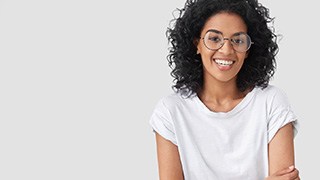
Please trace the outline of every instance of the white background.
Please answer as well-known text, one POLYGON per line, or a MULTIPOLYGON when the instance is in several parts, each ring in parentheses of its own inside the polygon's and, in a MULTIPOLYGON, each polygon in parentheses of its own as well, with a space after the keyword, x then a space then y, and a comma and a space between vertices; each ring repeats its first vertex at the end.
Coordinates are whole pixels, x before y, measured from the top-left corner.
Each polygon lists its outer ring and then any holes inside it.
MULTIPOLYGON (((168 45, 165 33, 174 9, 183 6, 184 0, 168 0, 156 1, 140 0, 136 1, 66 0, 43 1, 39 0, 0 0, 0 180, 16 180, 20 179, 45 180, 53 179, 66 180, 75 179, 114 180, 152 180, 158 177, 154 137, 148 121, 156 102, 162 97, 172 92, 170 72, 166 59, 168 45)), ((303 2, 288 1, 262 0, 263 4, 270 8, 271 16, 276 17, 275 26, 278 33, 283 35, 278 56, 278 69, 272 83, 285 90, 296 113, 299 117, 301 128, 296 140, 296 162, 303 179, 315 179, 318 171, 317 165, 320 160, 318 104, 320 91, 318 86, 319 68, 319 29, 316 25, 314 11, 318 11, 315 1, 307 0, 303 2)))

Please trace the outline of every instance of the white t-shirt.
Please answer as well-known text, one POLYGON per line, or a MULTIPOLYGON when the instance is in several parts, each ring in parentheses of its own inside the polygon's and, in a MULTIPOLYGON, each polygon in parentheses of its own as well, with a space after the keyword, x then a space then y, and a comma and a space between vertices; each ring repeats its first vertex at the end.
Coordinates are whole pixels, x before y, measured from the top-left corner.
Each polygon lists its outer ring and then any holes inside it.
POLYGON ((293 122, 295 135, 297 132, 297 119, 290 106, 287 98, 284 92, 273 86, 270 85, 264 89, 257 87, 247 94, 241 102, 229 112, 214 112, 208 109, 198 97, 197 95, 187 98, 183 97, 179 94, 175 93, 161 99, 156 106, 150 120, 150 123, 154 131, 177 146, 179 151, 181 161, 185 180, 262 180, 268 176, 268 144, 272 139, 278 130, 289 122, 293 122))

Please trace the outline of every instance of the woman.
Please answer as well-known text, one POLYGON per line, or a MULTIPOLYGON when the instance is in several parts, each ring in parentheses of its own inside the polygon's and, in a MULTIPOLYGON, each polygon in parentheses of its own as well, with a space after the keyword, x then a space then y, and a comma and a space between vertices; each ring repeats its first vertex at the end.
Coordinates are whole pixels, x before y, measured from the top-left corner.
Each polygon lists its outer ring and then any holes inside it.
POLYGON ((284 92, 268 83, 275 70, 275 56, 278 50, 276 36, 268 26, 272 20, 269 16, 268 9, 254 0, 188 0, 183 9, 179 10, 180 16, 176 18, 174 26, 167 31, 167 35, 172 47, 168 56, 169 65, 172 69, 171 75, 174 77, 175 83, 173 87, 175 93, 161 99, 157 105, 151 118, 150 123, 156 134, 157 149, 160 180, 224 180, 299 179, 298 171, 294 166, 294 148, 293 139, 296 132, 297 119, 292 111, 284 92))

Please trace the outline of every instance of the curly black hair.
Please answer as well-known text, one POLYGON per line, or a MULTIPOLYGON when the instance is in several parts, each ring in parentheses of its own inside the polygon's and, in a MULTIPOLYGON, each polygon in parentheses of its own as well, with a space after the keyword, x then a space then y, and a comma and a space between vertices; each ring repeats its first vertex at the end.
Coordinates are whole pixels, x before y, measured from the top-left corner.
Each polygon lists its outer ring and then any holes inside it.
POLYGON ((269 9, 260 4, 257 0, 187 0, 183 8, 177 10, 179 14, 170 22, 174 25, 166 30, 166 35, 172 47, 169 48, 169 55, 167 56, 168 64, 172 70, 170 75, 174 78, 172 87, 175 92, 180 92, 185 95, 189 96, 194 93, 198 93, 203 85, 203 67, 201 57, 197 52, 197 48, 194 42, 194 40, 199 38, 203 27, 208 19, 215 14, 222 12, 235 13, 242 17, 247 27, 247 33, 251 38, 254 43, 251 47, 247 58, 237 76, 237 87, 242 92, 250 88, 257 86, 264 88, 268 86, 269 82, 275 71, 276 65, 275 57, 278 51, 277 37, 274 33, 274 29, 272 25, 274 18, 269 17, 269 9))

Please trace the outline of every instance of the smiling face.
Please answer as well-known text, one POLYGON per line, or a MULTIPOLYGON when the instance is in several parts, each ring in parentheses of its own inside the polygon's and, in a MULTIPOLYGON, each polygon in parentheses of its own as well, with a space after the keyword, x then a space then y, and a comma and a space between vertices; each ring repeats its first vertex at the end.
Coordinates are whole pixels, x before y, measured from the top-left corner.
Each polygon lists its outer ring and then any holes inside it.
POLYGON ((236 79, 237 75, 241 68, 244 62, 248 52, 239 52, 235 51, 230 40, 231 37, 235 37, 239 34, 247 33, 247 27, 244 21, 239 15, 231 13, 222 12, 214 15, 209 18, 205 24, 201 32, 201 39, 198 40, 197 48, 202 60, 203 66, 204 83, 213 82, 236 83, 236 79), (225 38, 224 45, 220 48, 216 50, 211 50, 206 47, 202 38, 206 36, 207 32, 214 32, 221 35, 225 38))

